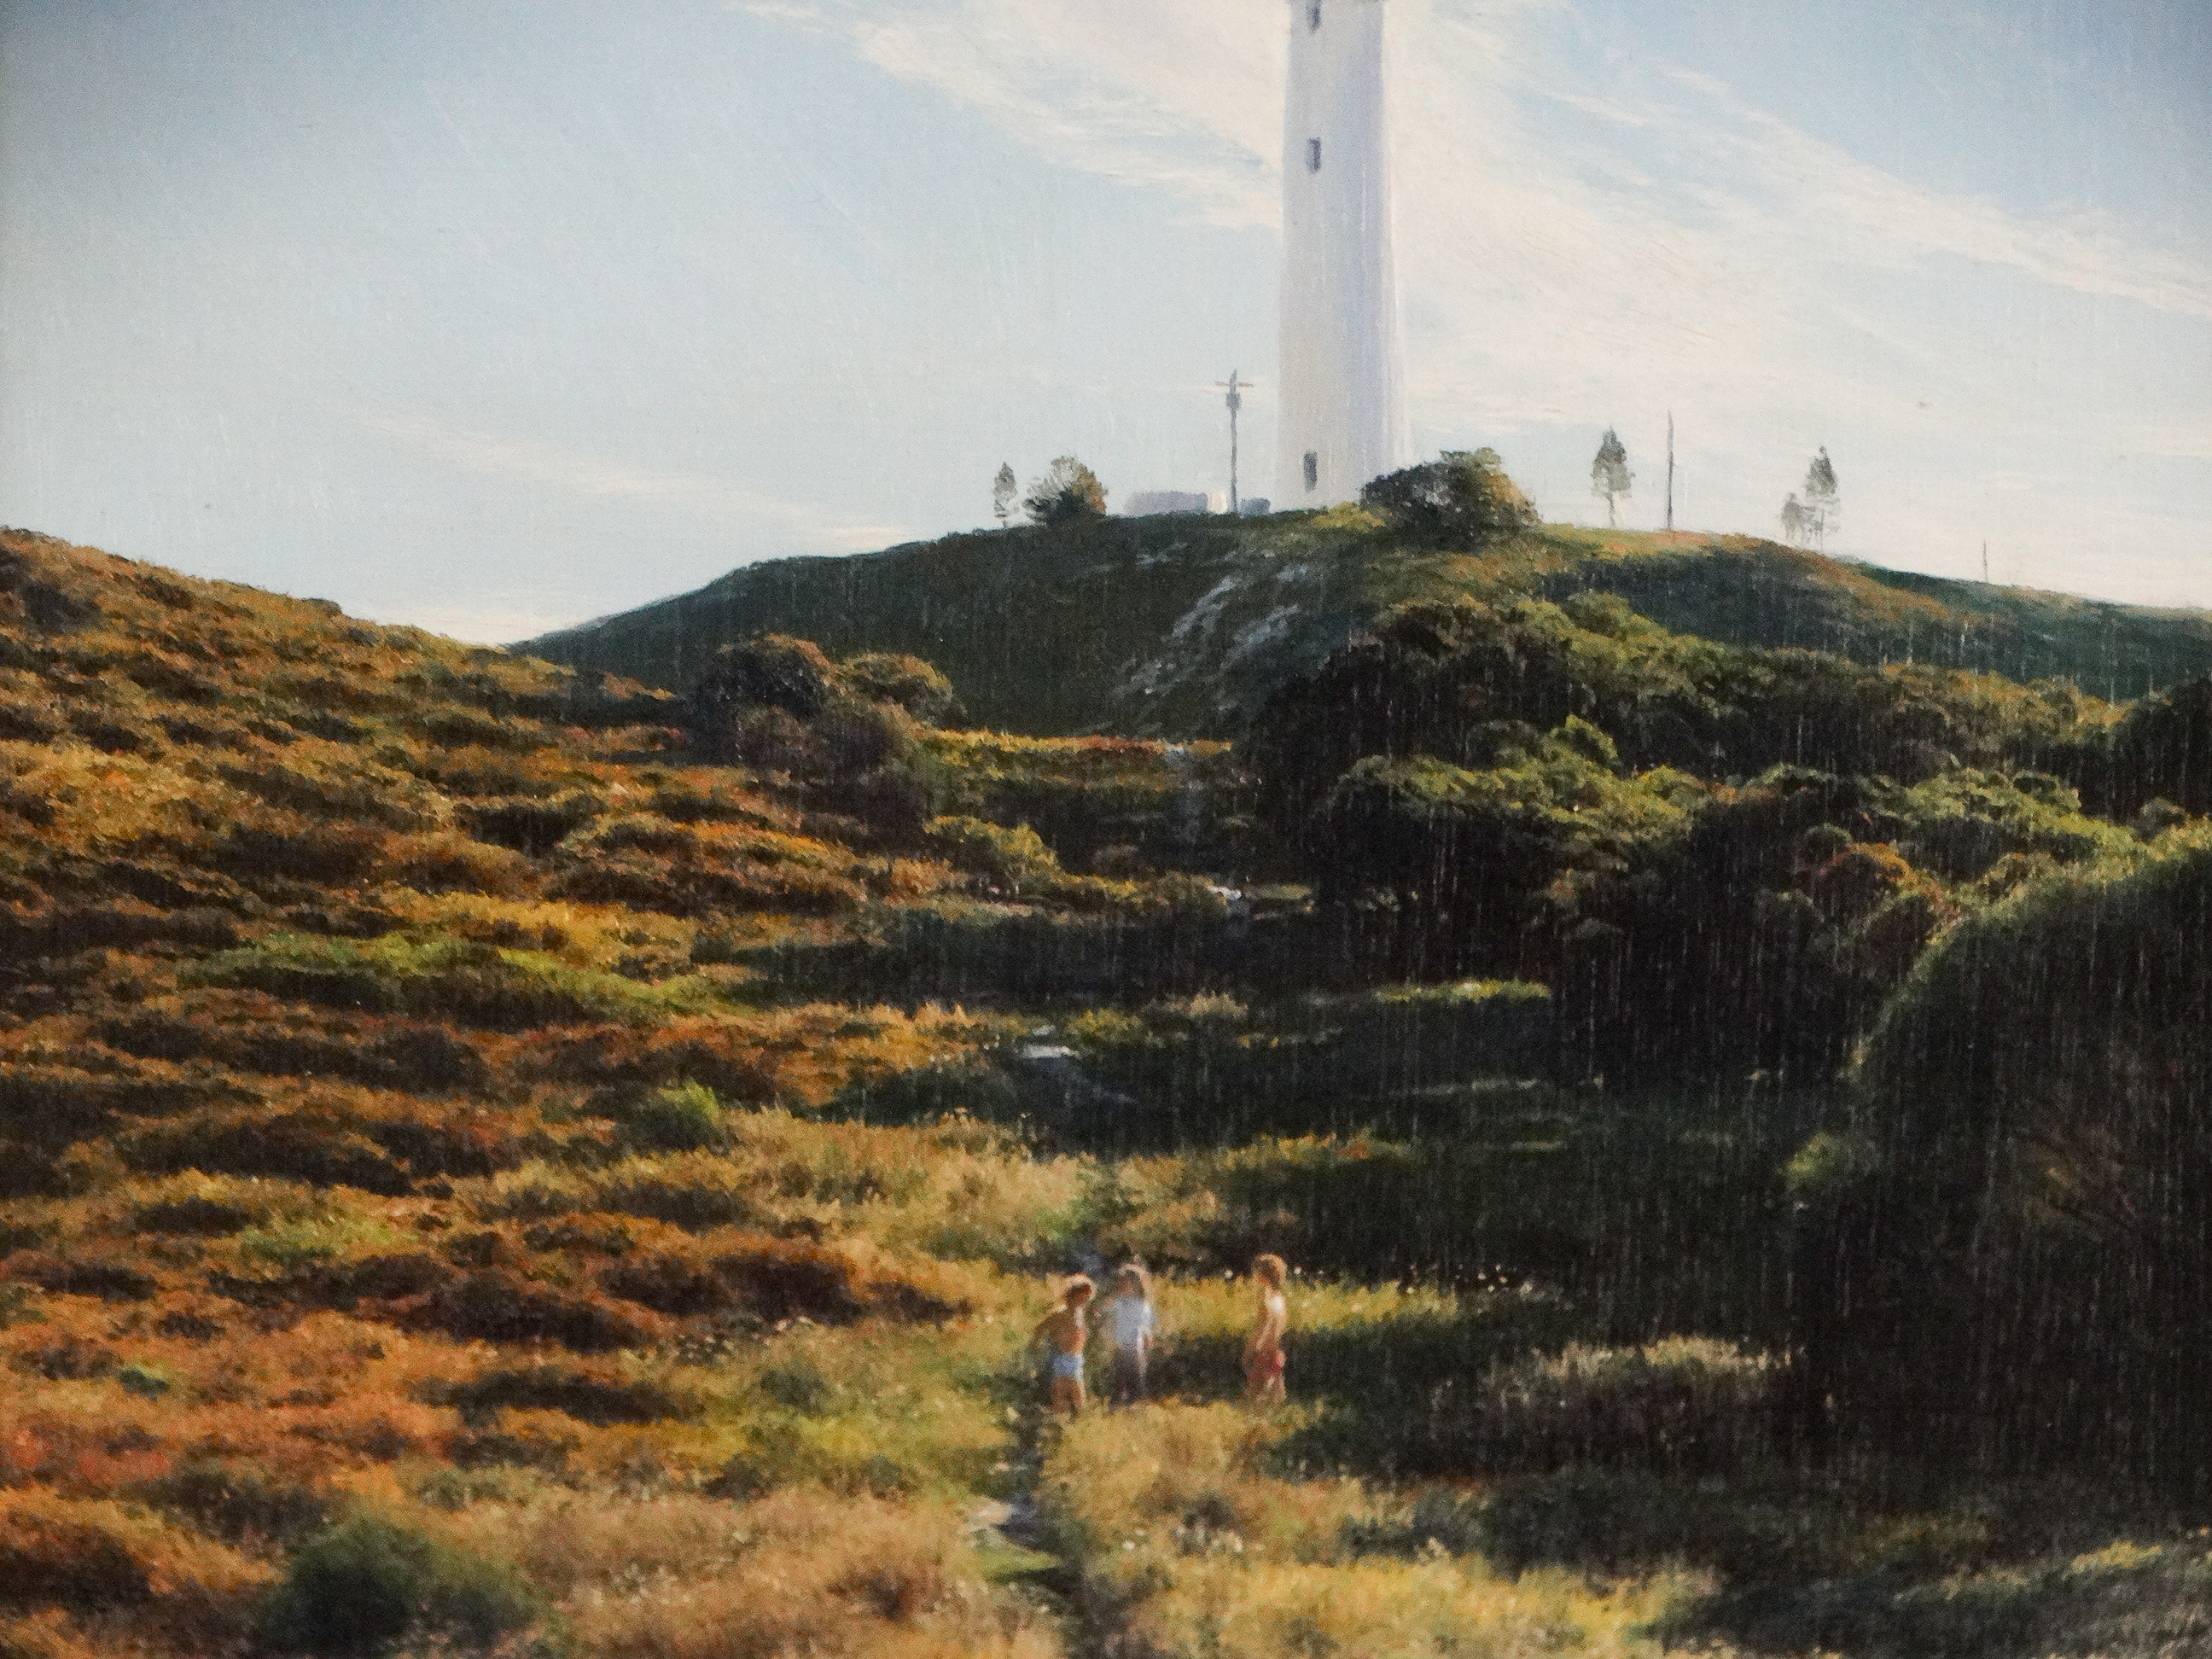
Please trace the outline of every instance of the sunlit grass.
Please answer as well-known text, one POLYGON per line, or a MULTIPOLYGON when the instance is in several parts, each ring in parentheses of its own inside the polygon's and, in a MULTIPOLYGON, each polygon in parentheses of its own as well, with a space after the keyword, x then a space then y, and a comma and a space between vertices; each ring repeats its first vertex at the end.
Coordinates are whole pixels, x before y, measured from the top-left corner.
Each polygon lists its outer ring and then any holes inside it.
POLYGON ((1408 1654, 1657 1653, 1660 1644, 1644 1632, 1691 1587, 1668 1574, 1602 1589, 1563 1571, 1497 1576, 1478 1556, 1455 1559, 1437 1549, 1413 1561, 1370 1559, 1357 1553, 1357 1526, 1382 1500, 1357 1480, 1284 1480, 1262 1468, 1303 1424, 1300 1412, 1259 1417, 1241 1406, 1164 1404, 1069 1425, 1047 1462, 1042 1494, 1062 1537, 1085 1567, 1087 1592, 1141 1650, 1163 1655, 1268 1655, 1291 1651, 1408 1654))

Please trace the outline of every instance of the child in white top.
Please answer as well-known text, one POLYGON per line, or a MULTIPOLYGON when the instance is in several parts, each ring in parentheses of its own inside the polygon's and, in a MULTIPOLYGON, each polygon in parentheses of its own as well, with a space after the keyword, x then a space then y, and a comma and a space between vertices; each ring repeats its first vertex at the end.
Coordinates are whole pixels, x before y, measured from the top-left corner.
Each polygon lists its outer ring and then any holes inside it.
POLYGON ((1113 1351, 1109 1385, 1109 1402, 1118 1405, 1139 1404, 1146 1398, 1147 1365, 1157 1326, 1146 1273, 1134 1262, 1121 1267, 1115 1277, 1115 1294, 1107 1305, 1113 1351))
POLYGON ((1243 1357, 1249 1400, 1270 1407, 1285 1399, 1284 1339, 1288 1326, 1285 1287, 1288 1270, 1281 1256, 1268 1252, 1255 1257, 1252 1267, 1253 1279, 1260 1292, 1259 1316, 1246 1345, 1243 1357))

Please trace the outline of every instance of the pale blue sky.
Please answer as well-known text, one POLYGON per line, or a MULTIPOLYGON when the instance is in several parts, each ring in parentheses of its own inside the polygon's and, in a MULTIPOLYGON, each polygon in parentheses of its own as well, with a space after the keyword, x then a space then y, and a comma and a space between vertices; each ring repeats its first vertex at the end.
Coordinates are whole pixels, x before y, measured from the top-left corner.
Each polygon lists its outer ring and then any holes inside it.
MULTIPOLYGON (((1226 434, 1210 384, 1237 367, 1261 384, 1247 407, 1247 492, 1269 493, 1283 0, 408 0, 356 3, 0 0, 0 519, 195 571, 332 598, 362 613, 504 640, 684 588, 762 556, 859 549, 986 521, 991 474, 1078 452, 1115 489, 1224 487, 1226 434)), ((1624 520, 1656 520, 1666 409, 1681 427, 1681 523, 1765 532, 1815 445, 1828 446, 1845 495, 1841 550, 1907 568, 1975 574, 1984 536, 1997 577, 2152 602, 2212 604, 2212 15, 2202 0, 1702 5, 1688 0, 1390 0, 1399 226, 1414 435, 1423 450, 1492 443, 1551 518, 1601 519, 1586 477, 1600 430, 1618 424, 1641 480, 1624 520)))

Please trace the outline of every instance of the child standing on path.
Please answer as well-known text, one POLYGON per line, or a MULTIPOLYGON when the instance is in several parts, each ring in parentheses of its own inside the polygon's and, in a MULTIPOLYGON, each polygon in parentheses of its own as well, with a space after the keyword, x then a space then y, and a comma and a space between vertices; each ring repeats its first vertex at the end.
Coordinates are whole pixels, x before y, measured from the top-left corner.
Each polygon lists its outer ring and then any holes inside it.
POLYGON ((1259 1319, 1246 1345, 1243 1356, 1248 1400, 1271 1406, 1285 1399, 1284 1376, 1285 1357, 1281 1344, 1288 1325, 1285 1287, 1287 1268, 1281 1256, 1270 1253, 1255 1257, 1251 1273, 1260 1293, 1259 1319))
POLYGON ((1106 1304, 1114 1349, 1109 1386, 1109 1402, 1115 1405, 1139 1404, 1146 1398, 1146 1370, 1157 1322, 1146 1274, 1141 1267, 1133 1262, 1121 1267, 1115 1277, 1115 1296, 1106 1304))
POLYGON ((1030 1345, 1048 1344, 1050 1351, 1050 1407, 1076 1416, 1085 1405, 1084 1371, 1087 1324, 1085 1312, 1095 1294, 1095 1285, 1087 1276, 1077 1274, 1062 1289, 1060 1307, 1038 1323, 1033 1332, 1030 1345))

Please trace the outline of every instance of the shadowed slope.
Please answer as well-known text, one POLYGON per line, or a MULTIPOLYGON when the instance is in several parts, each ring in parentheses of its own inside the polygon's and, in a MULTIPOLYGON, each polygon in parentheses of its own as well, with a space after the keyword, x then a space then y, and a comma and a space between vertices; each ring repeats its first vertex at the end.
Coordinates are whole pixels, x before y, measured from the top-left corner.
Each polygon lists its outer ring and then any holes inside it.
POLYGON ((2099 696, 2128 698, 2212 671, 2212 617, 1889 572, 1748 538, 1545 528, 1469 552, 1410 539, 1368 512, 1346 508, 1243 521, 1194 515, 1101 520, 1065 529, 970 533, 853 557, 787 559, 738 569, 697 591, 531 641, 529 649, 554 661, 680 690, 721 643, 769 630, 812 637, 833 653, 888 649, 925 656, 951 675, 980 724, 1041 734, 1116 731, 1180 738, 1237 736, 1273 690, 1316 665, 1389 605, 1457 594, 1613 592, 1665 627, 1735 645, 1819 648, 1871 663, 1915 662, 1994 672, 2018 680, 2069 677, 2099 696))

